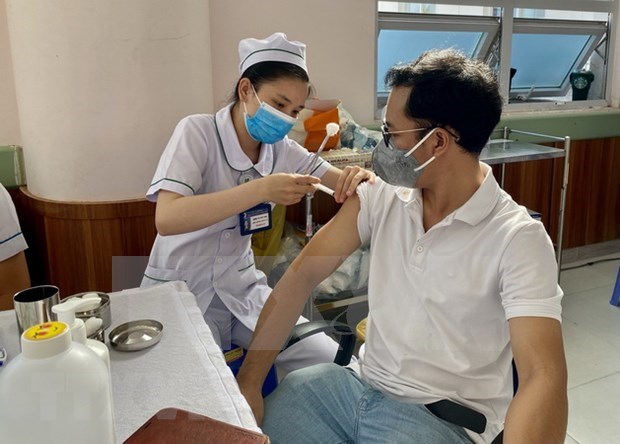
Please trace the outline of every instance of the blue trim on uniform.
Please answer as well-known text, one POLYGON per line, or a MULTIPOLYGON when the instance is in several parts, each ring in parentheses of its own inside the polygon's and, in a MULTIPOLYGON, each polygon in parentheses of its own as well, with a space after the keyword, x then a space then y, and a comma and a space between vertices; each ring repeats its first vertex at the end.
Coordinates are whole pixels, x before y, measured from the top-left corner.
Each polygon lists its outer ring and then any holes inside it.
POLYGON ((151 187, 161 182, 166 180, 169 181, 183 185, 187 187, 191 190, 193 194, 195 194, 195 190, 189 185, 181 181, 169 178, 163 178, 149 185, 149 187, 151 187))
POLYGON ((253 264, 255 263, 251 263, 251 264, 243 268, 238 270, 238 272, 241 272, 255 265, 253 264))
POLYGON ((6 243, 7 242, 23 234, 21 233, 23 232, 19 232, 11 236, 4 240, 0 241, 0 244, 6 243))
MULTIPOLYGON (((224 149, 224 145, 219 131, 217 122, 216 115, 213 115, 213 120, 218 141, 219 146, 224 156, 224 158, 228 166, 234 171, 242 173, 242 174, 252 170, 256 171, 259 176, 264 177, 254 166, 256 165, 254 164, 249 168, 245 170, 239 170, 233 167, 228 159, 226 150, 224 149)), ((274 159, 271 166, 271 170, 268 175, 270 175, 273 173, 275 166, 275 159, 274 159)))
POLYGON ((145 273, 144 272, 144 276, 149 279, 160 282, 171 282, 171 280, 161 279, 155 278, 150 276, 145 273))
POLYGON ((310 173, 309 171, 309 175, 313 175, 314 172, 318 170, 321 165, 323 165, 326 161, 324 159, 320 159, 321 161, 310 173))

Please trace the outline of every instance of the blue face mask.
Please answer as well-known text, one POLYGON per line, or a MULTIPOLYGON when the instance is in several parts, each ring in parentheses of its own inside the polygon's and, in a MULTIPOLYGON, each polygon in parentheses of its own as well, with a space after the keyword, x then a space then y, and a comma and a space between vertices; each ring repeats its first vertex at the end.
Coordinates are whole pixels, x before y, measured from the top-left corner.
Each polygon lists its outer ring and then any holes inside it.
POLYGON ((252 88, 260 104, 259 108, 253 116, 249 116, 247 112, 247 108, 244 101, 243 103, 245 111, 244 114, 245 125, 249 135, 255 140, 259 142, 271 144, 275 143, 281 140, 288 134, 295 124, 296 119, 276 109, 262 101, 258 97, 253 87, 252 88))

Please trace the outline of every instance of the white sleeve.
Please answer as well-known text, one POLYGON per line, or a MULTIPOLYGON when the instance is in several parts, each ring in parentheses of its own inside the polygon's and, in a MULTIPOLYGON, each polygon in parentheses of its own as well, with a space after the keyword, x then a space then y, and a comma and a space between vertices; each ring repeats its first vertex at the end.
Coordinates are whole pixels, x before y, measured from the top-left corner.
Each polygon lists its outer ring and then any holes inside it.
POLYGON ((372 230, 371 220, 372 196, 372 191, 378 189, 378 186, 371 187, 369 182, 362 182, 356 189, 356 191, 360 201, 360 210, 357 219, 357 224, 358 234, 363 245, 370 242, 372 230))
POLYGON ((154 202, 160 189, 176 192, 184 196, 193 195, 203 184, 203 172, 208 159, 208 142, 207 131, 214 131, 208 115, 192 115, 181 120, 176 127, 161 157, 155 174, 146 195, 147 199, 154 202))
POLYGON ((519 229, 509 242, 502 256, 500 267, 500 292, 507 319, 526 316, 547 317, 556 319, 561 322, 561 301, 563 293, 557 282, 558 276, 557 264, 551 240, 540 222, 533 221, 519 229))
POLYGON ((28 248, 28 246, 22 233, 14 204, 7 190, 0 184, 0 262, 5 260, 28 248))
MULTIPOLYGON (((287 137, 282 141, 287 144, 287 164, 291 171, 302 175, 312 163, 315 156, 315 153, 309 151, 295 141, 287 137)), ((323 159, 319 157, 312 170, 308 174, 321 178, 331 167, 331 165, 323 159)))

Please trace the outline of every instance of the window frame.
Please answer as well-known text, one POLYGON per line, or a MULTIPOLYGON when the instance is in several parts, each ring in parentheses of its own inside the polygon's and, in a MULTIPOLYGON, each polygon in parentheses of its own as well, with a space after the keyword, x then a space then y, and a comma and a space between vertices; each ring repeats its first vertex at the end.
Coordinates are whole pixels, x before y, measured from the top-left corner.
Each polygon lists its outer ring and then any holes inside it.
MULTIPOLYGON (((390 12, 378 12, 377 42, 381 30, 422 31, 432 31, 473 32, 487 34, 486 38, 481 39, 476 48, 474 57, 485 61, 493 44, 499 37, 501 26, 499 18, 490 16, 456 16, 440 14, 404 13, 390 12)), ((375 101, 378 111, 384 106, 389 93, 377 91, 377 82, 375 82, 375 101)), ((375 75, 377 75, 378 51, 378 45, 375 60, 375 75)))
MULTIPOLYGON (((380 31, 384 29, 411 30, 421 31, 428 30, 440 31, 444 29, 480 32, 487 32, 483 26, 488 26, 489 20, 498 20, 499 24, 495 39, 487 39, 478 55, 479 59, 489 60, 493 55, 492 48, 499 48, 500 58, 498 65, 498 75, 501 93, 505 101, 505 112, 568 109, 578 109, 610 106, 612 101, 612 89, 615 37, 617 29, 614 1, 594 1, 548 0, 544 1, 528 0, 515 1, 501 0, 465 0, 458 4, 500 8, 500 17, 388 12, 377 11, 375 70, 377 76, 378 40, 380 31), (605 42, 605 52, 604 98, 579 101, 549 101, 509 103, 509 99, 527 91, 513 88, 513 92, 509 92, 512 37, 514 33, 539 33, 544 34, 561 33, 570 25, 570 34, 591 34, 596 36, 590 39, 586 48, 575 61, 562 85, 562 90, 565 94, 558 93, 557 96, 565 96, 570 88, 569 73, 584 63, 599 46, 603 33, 606 33, 605 42), (514 12, 516 8, 575 10, 586 12, 603 12, 609 14, 608 22, 592 21, 545 19, 514 18, 514 12), (448 24, 454 27, 447 28, 448 24)), ((385 99, 377 90, 377 82, 375 82, 375 116, 379 119, 385 99)), ((556 93, 545 89, 532 92, 531 97, 555 97, 556 93)), ((429 4, 456 4, 452 1, 437 1, 429 4)))
POLYGON ((593 21, 583 22, 585 21, 564 20, 532 19, 514 18, 512 34, 551 34, 590 35, 587 43, 569 69, 559 88, 543 88, 535 89, 529 94, 529 88, 518 88, 514 87, 508 92, 511 100, 522 94, 527 93, 529 97, 540 97, 563 96, 567 95, 571 87, 569 77, 571 72, 575 71, 587 61, 601 42, 603 37, 608 31, 608 27, 606 23, 593 21))

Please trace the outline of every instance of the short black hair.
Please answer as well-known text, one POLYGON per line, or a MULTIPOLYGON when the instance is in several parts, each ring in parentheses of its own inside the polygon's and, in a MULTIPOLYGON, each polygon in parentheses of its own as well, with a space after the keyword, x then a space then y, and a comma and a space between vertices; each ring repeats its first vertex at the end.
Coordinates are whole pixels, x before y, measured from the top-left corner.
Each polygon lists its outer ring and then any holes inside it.
POLYGON ((258 90, 261 84, 277 80, 281 78, 290 78, 302 80, 309 84, 309 94, 311 90, 309 77, 306 71, 297 65, 285 62, 273 61, 266 61, 254 64, 247 68, 242 74, 237 83, 229 101, 235 103, 239 101, 239 95, 238 93, 239 83, 242 78, 248 78, 254 87, 258 90))
POLYGON ((485 63, 471 59, 461 52, 451 49, 426 51, 414 61, 408 64, 395 66, 388 70, 385 81, 389 88, 404 86, 411 88, 405 112, 413 119, 420 121, 421 126, 450 126, 458 133, 460 146, 471 154, 478 156, 500 119, 503 105, 496 76, 485 63))

